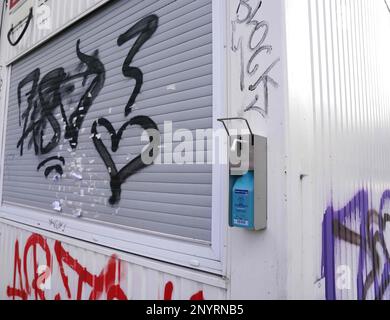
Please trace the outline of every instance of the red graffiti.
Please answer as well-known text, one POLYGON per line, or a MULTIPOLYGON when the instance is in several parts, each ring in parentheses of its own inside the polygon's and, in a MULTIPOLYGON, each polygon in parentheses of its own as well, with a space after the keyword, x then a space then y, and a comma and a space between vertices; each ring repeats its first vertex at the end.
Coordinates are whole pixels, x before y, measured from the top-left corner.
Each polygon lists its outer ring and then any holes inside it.
POLYGON ((193 295, 190 299, 190 300, 195 301, 205 300, 203 295, 203 291, 199 291, 199 292, 193 295))
POLYGON ((118 276, 120 279, 120 262, 114 255, 110 258, 108 263, 104 270, 97 276, 93 275, 67 252, 59 241, 55 241, 55 251, 60 270, 62 280, 70 300, 72 298, 67 276, 64 270, 64 263, 73 269, 79 277, 78 286, 76 299, 81 301, 82 297, 83 286, 86 284, 92 288, 89 298, 91 300, 99 300, 104 293, 109 300, 116 299, 126 300, 127 298, 119 285, 115 285, 115 281, 118 269, 118 276))
POLYGON ((11 0, 9 6, 10 10, 11 9, 17 5, 20 0, 11 0))
POLYGON ((25 287, 23 285, 23 279, 21 269, 21 261, 19 251, 19 244, 16 240, 15 247, 14 270, 13 287, 7 287, 7 296, 13 298, 18 297, 26 300, 31 293, 31 288, 29 284, 29 279, 27 265, 29 252, 33 247, 33 258, 34 278, 32 282, 32 288, 34 291, 35 299, 39 299, 44 300, 45 296, 44 291, 39 288, 37 282, 41 275, 38 275, 37 271, 38 269, 37 258, 37 247, 38 245, 42 248, 45 253, 46 257, 46 265, 51 270, 51 257, 50 250, 47 244, 45 239, 41 235, 34 234, 27 240, 23 256, 23 267, 24 271, 25 287), (16 280, 17 274, 19 277, 19 284, 20 288, 16 288, 16 280))
MULTIPOLYGON (((98 275, 94 275, 67 251, 64 248, 61 242, 56 241, 54 245, 54 255, 57 262, 64 290, 67 298, 81 300, 83 296, 84 289, 88 286, 90 289, 89 300, 105 299, 110 300, 127 300, 127 296, 121 287, 121 261, 114 255, 110 257, 107 264, 98 275), (76 293, 72 293, 69 283, 69 275, 66 271, 65 266, 76 275, 77 285, 76 293)), ((13 285, 7 287, 7 297, 14 299, 19 298, 25 300, 32 298, 36 300, 46 300, 45 292, 40 285, 52 275, 52 254, 45 238, 37 234, 33 234, 27 241, 24 248, 23 257, 23 261, 21 260, 20 253, 19 240, 15 242, 14 264, 13 277, 13 285), (44 273, 38 274, 38 249, 44 252, 46 267, 44 273), (29 271, 28 267, 30 264, 32 257, 33 277, 32 281, 29 277, 29 271)), ((168 282, 165 286, 164 291, 164 300, 172 300, 174 286, 172 282, 168 282)), ((203 290, 191 296, 189 300, 204 300, 203 290)), ((54 300, 60 300, 63 298, 60 293, 54 294, 54 300)))
MULTIPOLYGON (((164 300, 172 300, 172 296, 174 288, 174 287, 172 282, 168 282, 165 286, 164 293, 164 300)), ((199 300, 205 300, 203 295, 203 291, 199 291, 199 292, 191 296, 190 300, 194 301, 199 300)))
POLYGON ((21 262, 19 252, 19 242, 17 241, 16 240, 15 247, 14 269, 13 284, 13 288, 8 287, 7 290, 7 296, 15 298, 15 297, 19 297, 23 299, 27 299, 27 294, 25 290, 23 288, 23 284, 21 270, 21 262), (20 283, 19 282, 20 289, 16 289, 16 278, 17 274, 19 275, 20 283))
MULTIPOLYGON (((68 299, 74 298, 78 300, 82 300, 83 288, 87 285, 92 289, 88 299, 93 300, 97 300, 104 296, 109 300, 117 299, 120 300, 126 300, 127 298, 120 285, 115 283, 118 274, 118 281, 120 282, 120 267, 121 262, 113 255, 109 260, 107 265, 99 275, 94 275, 84 267, 63 248, 61 242, 56 241, 54 246, 55 256, 58 263, 62 281, 68 299), (77 281, 77 294, 73 297, 69 285, 68 277, 65 271, 65 265, 75 272, 77 281)), ((36 300, 46 300, 44 291, 39 288, 39 282, 43 274, 38 274, 37 251, 37 245, 43 250, 46 256, 46 265, 51 271, 52 265, 51 253, 46 241, 41 235, 34 234, 27 240, 24 251, 23 258, 24 279, 22 278, 21 265, 21 261, 19 251, 19 242, 16 240, 15 248, 13 287, 7 287, 7 294, 11 299, 20 298, 24 300, 28 299, 31 295, 31 288, 34 290, 34 296, 36 300), (32 248, 34 277, 31 287, 28 274, 29 254, 32 248), (17 277, 19 277, 19 283, 17 283, 17 277)), ((61 294, 57 293, 54 298, 56 300, 61 300, 61 294)))
POLYGON ((173 288, 173 284, 172 282, 168 282, 165 286, 164 293, 164 300, 172 300, 173 288))

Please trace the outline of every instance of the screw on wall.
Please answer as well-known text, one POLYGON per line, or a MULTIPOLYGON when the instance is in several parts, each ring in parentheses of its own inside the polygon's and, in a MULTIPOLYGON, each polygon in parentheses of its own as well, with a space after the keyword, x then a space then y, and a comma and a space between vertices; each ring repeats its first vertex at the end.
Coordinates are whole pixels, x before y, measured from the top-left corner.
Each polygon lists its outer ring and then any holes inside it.
POLYGON ((305 174, 300 174, 300 180, 302 180, 309 175, 305 174))

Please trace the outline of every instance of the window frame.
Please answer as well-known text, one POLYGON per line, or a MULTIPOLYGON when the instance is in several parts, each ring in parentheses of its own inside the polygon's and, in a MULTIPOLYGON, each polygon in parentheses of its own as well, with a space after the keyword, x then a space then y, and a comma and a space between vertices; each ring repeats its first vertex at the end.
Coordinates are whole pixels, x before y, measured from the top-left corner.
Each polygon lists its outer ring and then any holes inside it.
MULTIPOLYGON (((6 85, 1 102, 0 115, 0 122, 3 126, 0 139, 1 172, 0 177, 0 218, 29 226, 41 230, 89 242, 128 253, 188 267, 195 269, 222 275, 226 274, 226 239, 228 203, 227 195, 228 191, 228 176, 227 167, 222 164, 213 164, 212 177, 212 193, 211 244, 199 241, 132 228, 86 219, 79 219, 42 211, 36 208, 7 204, 3 204, 3 190, 5 155, 5 147, 7 126, 8 106, 12 61, 6 67, 6 85)), ((217 120, 226 114, 227 87, 225 74, 227 57, 226 47, 227 19, 227 5, 225 0, 212 0, 212 15, 213 79, 213 130, 220 128, 217 120)), ((44 40, 49 41, 66 27, 44 40)), ((35 45, 22 55, 25 56, 31 53, 35 45)), ((8 48, 8 44, 2 47, 8 48)))

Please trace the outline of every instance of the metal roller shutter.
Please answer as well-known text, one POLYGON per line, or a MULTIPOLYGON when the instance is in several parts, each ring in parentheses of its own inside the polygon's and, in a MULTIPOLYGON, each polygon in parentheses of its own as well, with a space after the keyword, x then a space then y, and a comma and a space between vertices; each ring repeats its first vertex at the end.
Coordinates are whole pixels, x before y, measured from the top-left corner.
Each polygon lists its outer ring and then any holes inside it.
MULTIPOLYGON (((73 26, 16 63, 12 67, 7 123, 3 195, 3 202, 53 212, 53 207, 60 204, 64 215, 82 215, 81 219, 89 219, 176 236, 207 241, 211 241, 211 193, 212 167, 207 164, 153 164, 144 168, 134 161, 146 143, 141 141, 142 129, 158 128, 164 143, 164 121, 173 121, 173 129, 206 129, 212 127, 212 17, 211 0, 131 0, 120 0, 112 3, 73 26), (116 153, 112 150, 111 139, 116 134, 106 129, 102 120, 96 124, 96 132, 92 131, 94 122, 104 117, 117 132, 124 125, 124 129, 116 153), (110 153, 117 170, 105 164, 98 150, 110 153), (127 175, 119 170, 130 164, 127 175), (118 180, 122 181, 120 198, 118 191, 118 180), (109 198, 114 194, 118 195, 114 200, 109 198), (48 159, 39 169, 38 165, 48 159)), ((168 150, 161 148, 162 158, 168 150)))

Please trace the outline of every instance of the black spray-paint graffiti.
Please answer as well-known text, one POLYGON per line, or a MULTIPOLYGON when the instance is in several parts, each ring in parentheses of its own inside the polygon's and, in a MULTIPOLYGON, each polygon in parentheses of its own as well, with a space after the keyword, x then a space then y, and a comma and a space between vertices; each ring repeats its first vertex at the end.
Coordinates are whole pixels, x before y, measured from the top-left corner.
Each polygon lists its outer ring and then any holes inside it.
MULTIPOLYGON (((62 135, 61 126, 54 113, 59 108, 62 120, 65 124, 64 138, 69 141, 71 149, 75 150, 78 146, 79 136, 86 116, 105 84, 106 72, 104 65, 99 58, 99 53, 98 49, 91 56, 81 52, 80 45, 79 39, 76 46, 77 57, 81 62, 74 73, 66 73, 64 68, 57 68, 49 72, 41 78, 41 72, 39 68, 35 69, 18 84, 19 125, 23 127, 23 132, 17 144, 21 156, 23 156, 26 142, 30 150, 33 146, 36 155, 48 155, 59 145, 62 135), (74 81, 82 80, 83 93, 74 112, 67 116, 64 100, 75 91, 74 81), (26 108, 22 114, 23 94, 26 86, 28 90, 25 94, 26 98, 26 108), (49 127, 53 131, 50 141, 45 141, 46 134, 49 127)), ((117 166, 111 156, 97 131, 97 126, 103 126, 111 134, 112 144, 111 148, 112 152, 117 152, 124 131, 131 126, 138 126, 147 131, 154 130, 153 134, 154 140, 159 129, 155 122, 147 116, 138 116, 130 119, 116 132, 109 120, 101 118, 94 122, 91 129, 93 143, 109 173, 112 196, 109 201, 111 205, 117 204, 120 200, 122 184, 132 175, 149 165, 143 162, 143 153, 136 157, 118 171, 117 166)), ((159 18, 155 15, 150 15, 137 23, 124 33, 120 35, 117 41, 118 46, 122 46, 127 42, 138 36, 123 63, 122 72, 125 77, 135 80, 135 85, 124 111, 125 117, 130 114, 143 85, 143 72, 138 68, 131 66, 132 61, 141 48, 153 35, 157 31, 159 18)), ((54 171, 62 176, 64 172, 61 164, 65 165, 65 158, 59 155, 50 157, 40 163, 37 168, 38 171, 52 161, 59 161, 60 163, 46 168, 44 173, 46 178, 54 171)), ((149 146, 145 151, 153 160, 159 152, 149 146)), ((149 140, 155 142, 151 135, 149 140)))
POLYGON ((34 144, 35 155, 47 155, 59 145, 61 138, 61 127, 59 122, 54 115, 54 111, 59 107, 65 126, 65 139, 69 140, 70 145, 72 149, 77 149, 79 132, 82 126, 85 117, 104 85, 105 81, 105 71, 104 66, 98 57, 98 51, 95 52, 94 56, 88 56, 80 51, 80 40, 78 40, 76 49, 77 55, 81 62, 80 69, 86 66, 86 70, 72 75, 65 72, 64 68, 58 68, 48 72, 39 82, 40 76, 40 69, 38 68, 25 77, 18 85, 19 125, 23 124, 23 133, 16 146, 20 149, 20 155, 23 156, 24 148, 24 142, 30 137, 28 144, 29 150, 34 144), (90 76, 94 76, 91 83, 82 96, 76 109, 68 118, 65 109, 63 102, 63 97, 72 93, 75 88, 71 82, 77 79, 83 79, 83 86, 86 86, 87 81, 90 76), (31 89, 27 94, 27 109, 21 114, 22 98, 22 90, 28 83, 32 84, 31 89), (44 138, 48 123, 53 131, 52 139, 45 145, 44 138))
MULTIPOLYGON (((145 116, 139 116, 133 118, 122 126, 117 133, 109 121, 103 118, 94 123, 91 130, 95 147, 106 166, 110 177, 110 184, 112 195, 109 200, 110 205, 115 205, 120 201, 121 191, 121 186, 128 178, 147 166, 143 160, 142 154, 132 160, 120 170, 118 171, 117 167, 106 147, 98 136, 97 129, 97 125, 103 126, 111 133, 112 141, 112 151, 115 152, 117 151, 122 134, 128 126, 138 125, 145 130, 152 129, 158 131, 158 127, 153 120, 145 116)), ((157 29, 159 18, 155 15, 151 15, 141 20, 119 37, 117 42, 118 46, 122 46, 126 42, 140 34, 129 52, 122 69, 123 75, 126 77, 135 79, 136 84, 129 101, 125 108, 125 116, 127 116, 132 112, 132 108, 141 90, 143 82, 143 74, 140 69, 130 66, 134 57, 146 41, 150 39, 157 29)), ((146 150, 147 154, 151 152, 154 157, 157 157, 157 151, 153 151, 146 150)))
MULTIPOLYGON (((93 135, 93 140, 95 147, 102 158, 107 168, 111 180, 110 184, 112 195, 109 200, 109 202, 112 206, 120 201, 121 189, 122 184, 131 176, 147 166, 143 160, 142 154, 133 159, 124 167, 118 171, 117 167, 105 145, 99 137, 97 130, 97 125, 105 127, 112 137, 112 146, 111 148, 114 153, 117 150, 122 134, 127 128, 129 126, 137 125, 146 130, 152 129, 158 131, 157 125, 149 117, 141 116, 133 118, 127 122, 116 132, 111 123, 103 117, 93 124, 91 131, 93 135)), ((155 158, 157 156, 156 151, 147 149, 143 152, 148 154, 148 155, 155 158)))
POLYGON ((46 168, 44 173, 46 178, 51 174, 51 172, 55 171, 62 176, 64 172, 63 167, 61 167, 65 165, 65 161, 64 157, 58 156, 53 156, 43 161, 38 165, 37 170, 38 171, 44 166, 48 163, 54 161, 58 160, 59 161, 62 163, 62 166, 60 164, 54 165, 46 168))
POLYGON ((276 88, 279 86, 277 81, 274 80, 270 75, 271 72, 280 61, 280 58, 276 58, 260 75, 259 70, 260 66, 254 61, 264 52, 270 56, 273 49, 272 45, 268 45, 264 44, 267 38, 269 31, 269 22, 264 20, 260 21, 256 20, 256 16, 259 12, 264 2, 260 0, 255 7, 252 7, 248 0, 240 0, 236 12, 236 20, 232 21, 232 46, 231 48, 233 52, 240 52, 240 89, 243 93, 247 88, 250 94, 254 94, 250 103, 244 107, 244 112, 252 111, 257 111, 264 117, 268 116, 269 108, 269 84, 276 88), (246 62, 245 57, 245 48, 243 44, 244 39, 241 35, 237 41, 236 39, 237 25, 251 26, 251 30, 248 41, 248 48, 250 57, 246 62), (257 92, 261 86, 263 98, 263 106, 259 105, 260 96, 257 92), (247 86, 245 81, 247 77, 251 79, 256 76, 256 78, 247 86), (254 38, 261 36, 259 40, 255 42, 254 38))
POLYGON ((142 71, 138 68, 130 66, 135 56, 143 45, 146 42, 150 39, 157 29, 159 20, 156 15, 152 15, 143 19, 137 23, 131 28, 120 36, 117 41, 118 46, 121 46, 139 34, 139 36, 135 42, 128 55, 123 65, 122 70, 124 76, 133 79, 135 79, 136 83, 135 87, 125 109, 125 115, 128 116, 131 112, 136 99, 141 90, 143 83, 143 75, 142 71))

